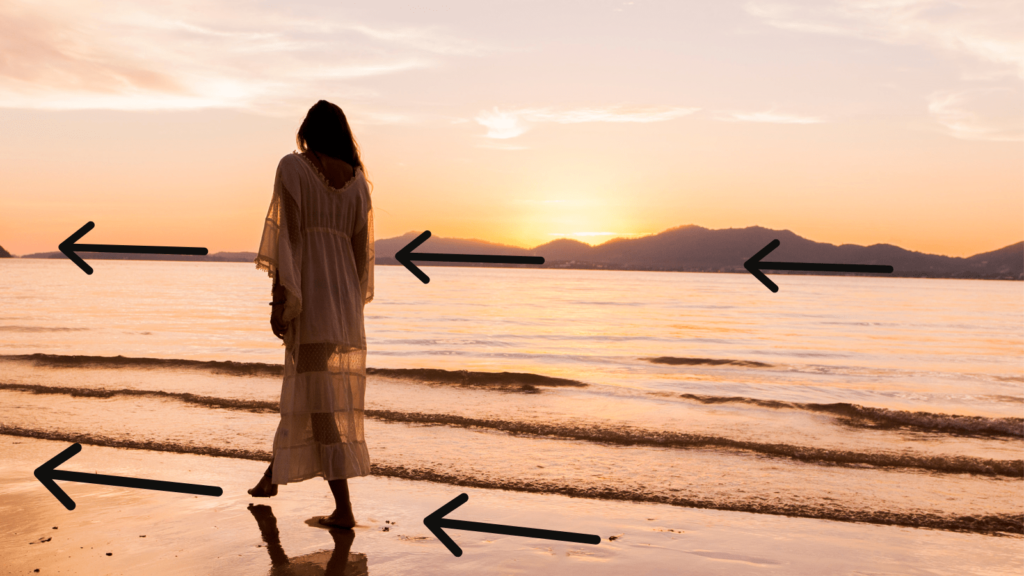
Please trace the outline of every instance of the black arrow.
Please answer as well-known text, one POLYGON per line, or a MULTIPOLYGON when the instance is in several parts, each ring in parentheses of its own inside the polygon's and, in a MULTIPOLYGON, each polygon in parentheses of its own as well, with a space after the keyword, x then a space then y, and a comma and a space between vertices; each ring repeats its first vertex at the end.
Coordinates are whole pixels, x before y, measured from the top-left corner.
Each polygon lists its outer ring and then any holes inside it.
POLYGON ((204 256, 208 254, 207 248, 147 246, 119 245, 87 244, 76 244, 77 241, 94 228, 95 224, 90 221, 59 245, 59 250, 90 276, 94 271, 76 252, 130 253, 139 254, 195 255, 204 256))
POLYGON ((476 263, 524 264, 543 265, 544 257, 519 256, 485 255, 444 254, 440 253, 413 253, 412 251, 418 247, 430 237, 430 231, 425 231, 394 255, 396 259, 425 284, 430 281, 429 277, 413 264, 413 260, 424 262, 453 262, 476 263))
POLYGON ((826 264, 810 263, 762 262, 761 260, 780 245, 780 241, 775 239, 743 264, 745 268, 770 290, 774 293, 778 292, 779 287, 760 271, 763 270, 807 271, 818 272, 846 272, 869 273, 893 273, 893 267, 885 265, 826 264))
POLYGON ((75 443, 35 470, 33 475, 69 510, 73 510, 76 506, 75 502, 53 481, 60 480, 114 486, 209 496, 221 496, 223 492, 221 487, 141 479, 58 470, 54 469, 81 451, 81 444, 75 443))
POLYGON ((424 523, 429 530, 443 543, 454 556, 458 557, 462 555, 462 549, 444 532, 443 528, 543 539, 597 545, 601 540, 600 536, 567 532, 528 528, 458 520, 446 519, 444 517, 469 500, 464 492, 425 518, 424 523))

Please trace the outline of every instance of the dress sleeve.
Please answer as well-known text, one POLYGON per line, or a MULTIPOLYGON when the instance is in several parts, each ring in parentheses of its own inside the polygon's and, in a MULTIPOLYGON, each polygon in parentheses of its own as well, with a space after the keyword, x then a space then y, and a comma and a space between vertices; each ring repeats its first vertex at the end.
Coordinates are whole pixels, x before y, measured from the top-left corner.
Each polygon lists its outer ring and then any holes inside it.
POLYGON ((362 227, 353 238, 353 250, 360 278, 360 284, 364 305, 369 303, 373 300, 374 292, 374 277, 375 255, 373 227, 373 215, 372 204, 368 186, 364 186, 363 191, 363 204, 360 222, 362 227))
POLYGON ((287 295, 283 319, 287 324, 298 317, 302 309, 301 268, 303 249, 301 226, 301 185, 296 166, 291 158, 286 156, 279 164, 275 180, 272 200, 265 223, 260 247, 255 262, 258 269, 265 271, 287 290, 287 295))

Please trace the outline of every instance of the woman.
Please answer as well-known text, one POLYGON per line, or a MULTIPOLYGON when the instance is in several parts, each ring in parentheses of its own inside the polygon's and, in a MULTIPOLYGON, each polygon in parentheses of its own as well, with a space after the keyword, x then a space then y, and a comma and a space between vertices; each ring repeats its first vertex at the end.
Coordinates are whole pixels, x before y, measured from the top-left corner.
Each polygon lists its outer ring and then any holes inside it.
POLYGON ((278 485, 320 476, 327 480, 337 506, 332 514, 319 520, 322 525, 347 529, 355 525, 346 479, 370 473, 369 458, 363 435, 366 348, 362 307, 373 298, 374 254, 370 195, 357 147, 344 114, 338 106, 322 100, 310 109, 296 136, 300 151, 286 156, 279 162, 273 196, 255 264, 274 278, 271 321, 272 331, 285 342, 284 379, 280 406, 281 420, 273 442, 273 460, 258 485, 248 492, 255 497, 276 496, 278 485))

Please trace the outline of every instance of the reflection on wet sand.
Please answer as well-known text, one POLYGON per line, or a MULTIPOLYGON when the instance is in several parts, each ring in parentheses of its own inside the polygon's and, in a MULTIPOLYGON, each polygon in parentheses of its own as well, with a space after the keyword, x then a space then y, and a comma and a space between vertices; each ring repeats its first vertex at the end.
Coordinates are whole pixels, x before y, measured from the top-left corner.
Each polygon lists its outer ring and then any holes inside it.
POLYGON ((356 534, 350 530, 328 530, 334 540, 335 546, 333 550, 324 550, 308 554, 295 558, 289 558, 281 545, 276 518, 269 506, 250 504, 248 508, 256 520, 271 560, 270 576, 368 576, 367 557, 362 553, 349 553, 356 534))

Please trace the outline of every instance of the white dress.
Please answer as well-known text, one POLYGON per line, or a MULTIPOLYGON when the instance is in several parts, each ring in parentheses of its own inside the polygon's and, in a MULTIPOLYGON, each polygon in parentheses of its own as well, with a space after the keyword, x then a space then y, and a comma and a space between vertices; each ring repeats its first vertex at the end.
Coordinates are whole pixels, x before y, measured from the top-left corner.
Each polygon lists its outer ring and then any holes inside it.
POLYGON ((280 406, 281 420, 274 439, 272 483, 285 484, 319 476, 331 480, 368 475, 371 469, 363 431, 366 351, 363 308, 373 297, 374 250, 369 186, 360 167, 342 188, 333 188, 308 159, 296 152, 281 159, 256 264, 280 282, 287 292, 283 318, 286 323, 284 378, 280 406))

